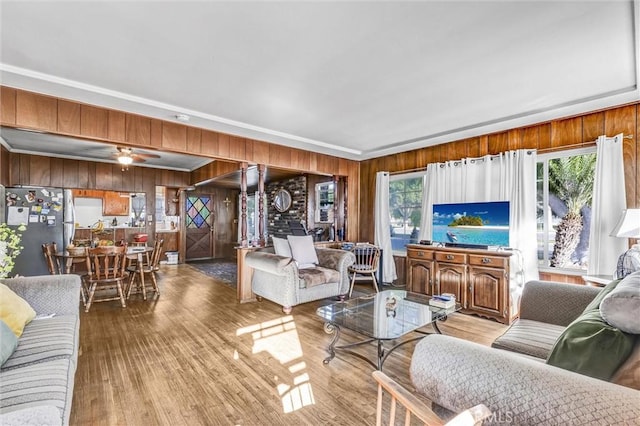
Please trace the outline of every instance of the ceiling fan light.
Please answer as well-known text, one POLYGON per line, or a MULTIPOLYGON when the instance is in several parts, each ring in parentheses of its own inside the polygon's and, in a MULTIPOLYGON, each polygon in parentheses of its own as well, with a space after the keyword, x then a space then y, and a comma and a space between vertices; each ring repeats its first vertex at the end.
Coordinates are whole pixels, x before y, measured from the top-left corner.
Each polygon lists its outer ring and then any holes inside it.
POLYGON ((118 162, 121 164, 125 165, 129 165, 133 163, 133 158, 127 155, 122 155, 118 157, 118 162))

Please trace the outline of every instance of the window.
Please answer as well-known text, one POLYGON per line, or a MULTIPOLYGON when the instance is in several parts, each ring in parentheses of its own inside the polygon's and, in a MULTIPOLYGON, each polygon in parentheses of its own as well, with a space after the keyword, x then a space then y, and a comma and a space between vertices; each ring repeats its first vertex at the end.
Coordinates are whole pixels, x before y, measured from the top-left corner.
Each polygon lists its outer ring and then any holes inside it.
POLYGON ((333 223, 334 219, 334 202, 335 194, 333 182, 317 183, 316 186, 316 203, 315 222, 320 223, 333 223))
MULTIPOLYGON (((258 192, 247 195, 247 237, 250 242, 257 242, 259 239, 259 229, 258 225, 259 215, 259 206, 256 201, 258 198, 258 192)), ((264 195, 263 212, 264 232, 267 233, 267 217, 266 194, 264 195)), ((238 230, 238 242, 241 238, 241 228, 239 225, 238 230)), ((238 205, 239 210, 238 217, 241 217, 241 199, 238 205)))
POLYGON ((390 177, 389 188, 389 205, 391 229, 391 234, 392 250, 406 252, 406 244, 418 242, 421 219, 421 208, 423 192, 423 188, 424 172, 400 175, 390 177))
POLYGON ((595 148, 585 149, 539 155, 537 166, 537 234, 539 266, 569 270, 586 270, 588 265, 590 220, 596 158, 595 148))
POLYGON ((165 217, 165 186, 156 186, 155 191, 155 218, 156 222, 160 222, 164 221, 165 217))

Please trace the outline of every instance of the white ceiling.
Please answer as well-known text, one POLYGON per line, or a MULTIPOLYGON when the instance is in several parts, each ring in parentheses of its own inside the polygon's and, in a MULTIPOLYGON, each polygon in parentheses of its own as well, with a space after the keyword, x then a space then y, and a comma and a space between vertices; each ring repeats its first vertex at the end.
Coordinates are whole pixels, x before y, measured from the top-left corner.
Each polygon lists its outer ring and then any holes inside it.
POLYGON ((0 7, 0 80, 2 84, 169 120, 179 113, 190 114, 192 125, 353 159, 365 159, 640 100, 638 59, 640 6, 632 1, 550 1, 276 2, 139 1, 33 2, 2 0, 0 7))

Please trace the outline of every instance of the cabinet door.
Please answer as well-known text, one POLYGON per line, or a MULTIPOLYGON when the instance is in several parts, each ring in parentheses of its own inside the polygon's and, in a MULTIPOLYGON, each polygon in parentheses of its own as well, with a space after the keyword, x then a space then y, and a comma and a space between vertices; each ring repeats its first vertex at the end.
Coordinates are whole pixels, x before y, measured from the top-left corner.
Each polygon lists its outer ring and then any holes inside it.
POLYGON ((178 252, 178 238, 179 234, 176 232, 163 232, 161 233, 157 233, 155 237, 157 239, 163 239, 163 244, 162 251, 161 260, 165 260, 165 252, 178 252))
POLYGON ((104 194, 103 203, 103 215, 128 216, 129 214, 129 196, 121 196, 121 194, 117 192, 106 191, 104 194))
POLYGON ((437 262, 435 270, 436 284, 436 294, 449 293, 454 294, 458 302, 465 308, 467 307, 467 299, 466 295, 467 281, 466 265, 452 264, 437 262))
POLYGON ((429 260, 417 260, 409 258, 407 260, 407 287, 408 291, 429 295, 433 295, 433 266, 434 262, 429 260))
POLYGON ((505 299, 507 282, 505 269, 489 268, 471 266, 469 270, 469 308, 481 313, 491 314, 492 317, 498 317, 502 318, 507 316, 505 299))

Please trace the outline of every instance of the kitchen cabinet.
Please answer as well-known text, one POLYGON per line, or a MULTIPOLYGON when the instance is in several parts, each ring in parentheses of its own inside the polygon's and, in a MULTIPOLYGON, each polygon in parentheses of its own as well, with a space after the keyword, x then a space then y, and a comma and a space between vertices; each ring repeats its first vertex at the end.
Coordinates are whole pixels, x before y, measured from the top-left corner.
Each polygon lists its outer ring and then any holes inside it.
POLYGON ((129 216, 129 194, 127 193, 114 192, 110 191, 105 191, 103 198, 103 214, 106 216, 112 215, 115 216, 129 216))
POLYGON ((73 190, 73 197, 92 198, 103 198, 104 194, 104 191, 98 190, 92 190, 76 189, 78 190, 73 190))
POLYGON ((509 277, 511 252, 500 252, 484 250, 414 245, 407 245, 407 290, 428 295, 447 293, 454 294, 463 308, 462 312, 474 314, 493 319, 509 325, 517 316, 516 308, 511 306, 509 290, 509 277))
POLYGON ((130 200, 131 194, 124 192, 107 191, 87 189, 74 189, 73 194, 74 198, 98 198, 102 199, 102 216, 129 216, 130 208, 130 200))
POLYGON ((179 238, 179 232, 175 231, 156 231, 155 239, 163 239, 163 244, 162 253, 160 259, 162 260, 166 259, 165 254, 167 252, 178 252, 179 250, 178 242, 179 238))

